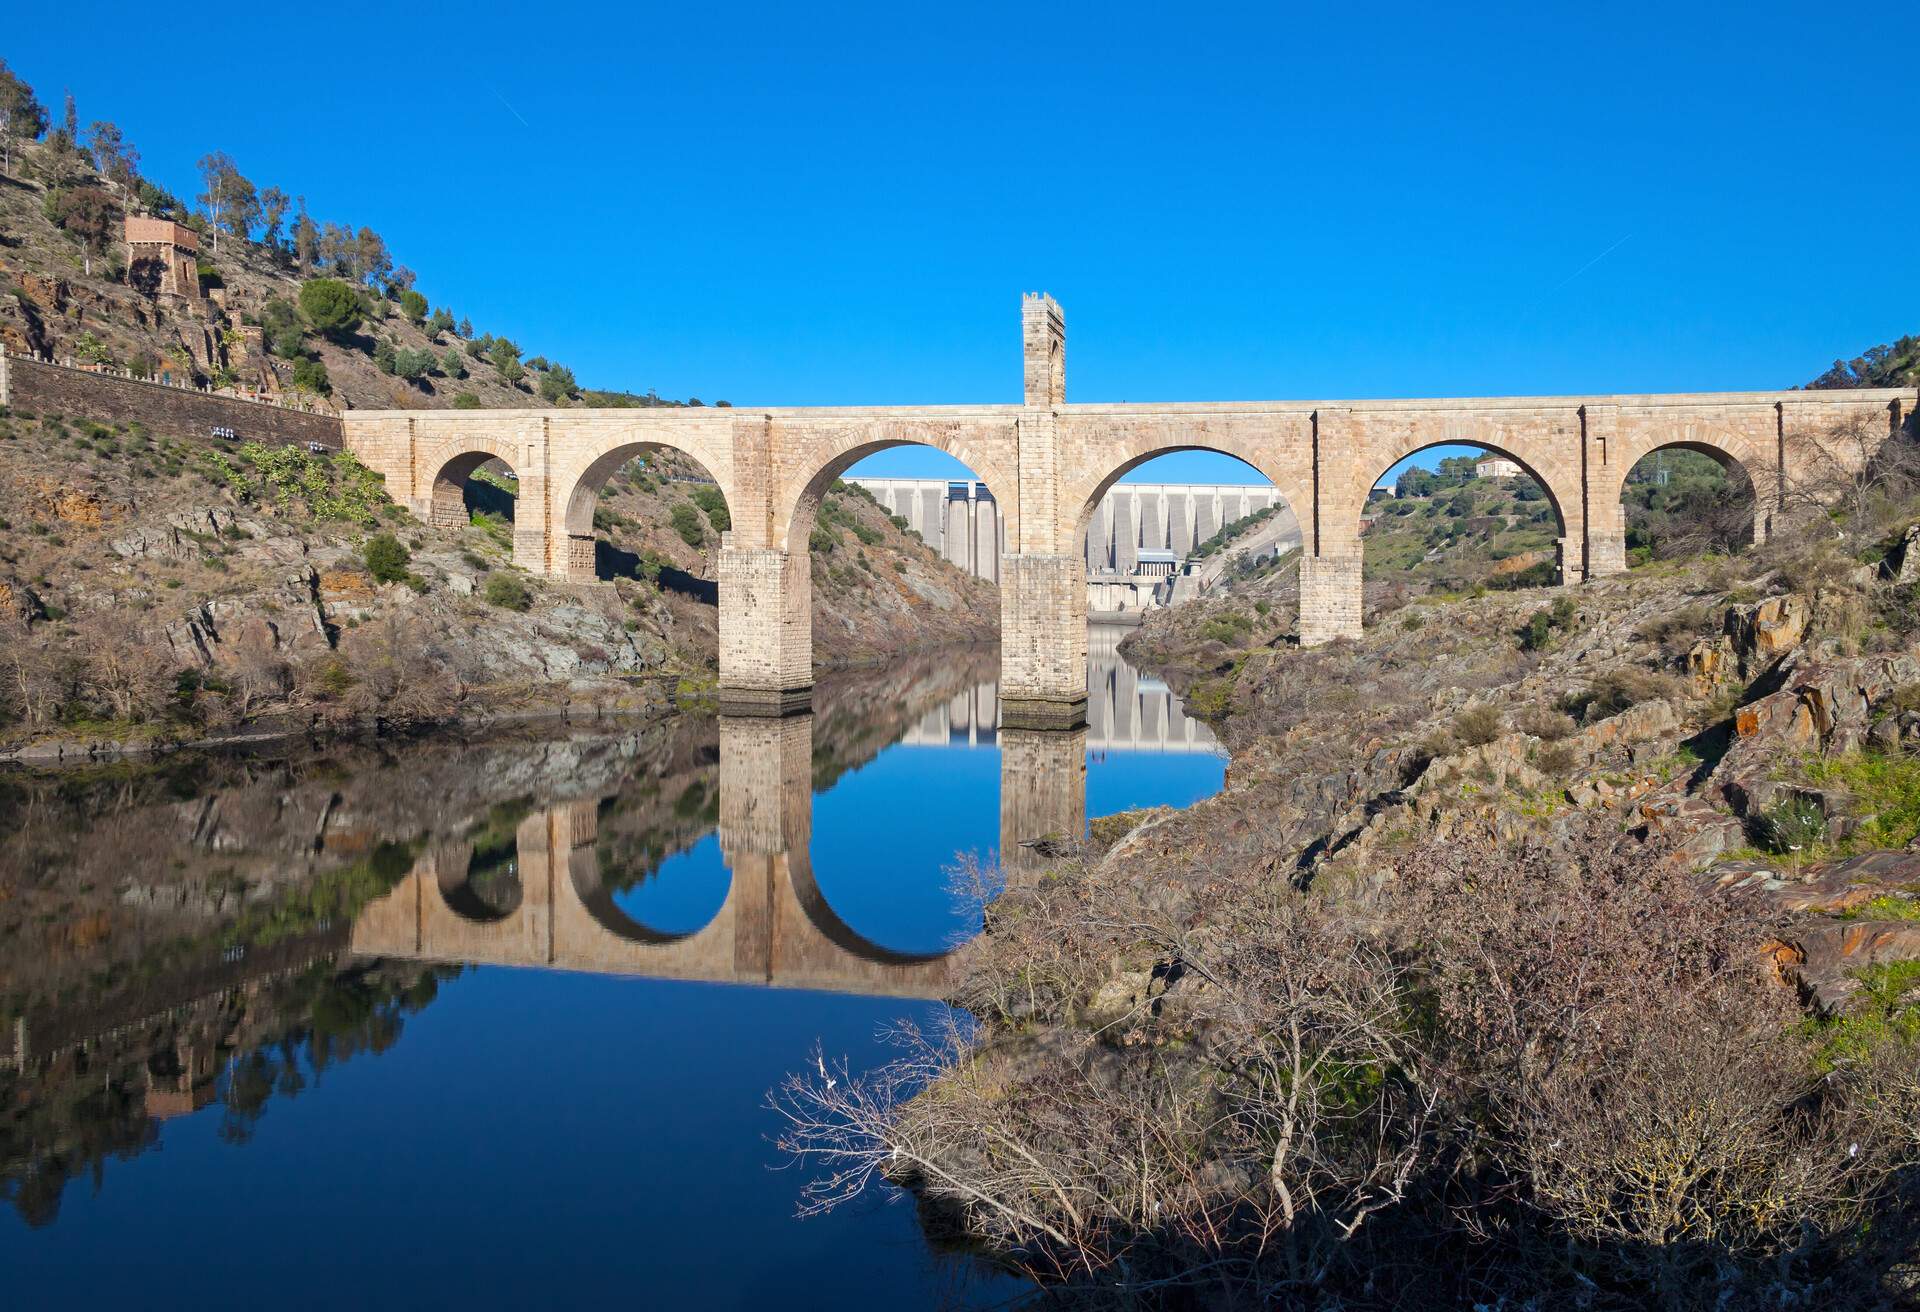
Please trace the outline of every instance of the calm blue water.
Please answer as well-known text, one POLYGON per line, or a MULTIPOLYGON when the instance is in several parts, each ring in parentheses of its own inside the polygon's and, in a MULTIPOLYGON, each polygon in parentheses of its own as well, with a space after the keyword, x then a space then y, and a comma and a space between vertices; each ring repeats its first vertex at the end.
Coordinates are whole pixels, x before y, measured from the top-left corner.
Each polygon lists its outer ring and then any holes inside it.
MULTIPOLYGON (((349 952, 152 1017, 100 1014, 128 1031, 34 1056, 10 1083, 0 1255, 9 1306, 138 1306, 550 1304, 605 1298, 659 1307, 790 1308, 983 1306, 1006 1301, 1020 1286, 928 1247, 909 1201, 872 1196, 824 1217, 795 1219, 804 1168, 786 1168, 766 1094, 819 1047, 862 1068, 887 1056, 878 1031, 898 1019, 937 1020, 939 1003, 910 995, 937 978, 941 954, 978 929, 978 908, 955 897, 945 871, 963 851, 993 860, 1003 832, 1053 819, 1005 811, 1004 787, 1025 807, 1059 781, 1007 776, 990 686, 934 691, 897 718, 907 741, 851 747, 828 712, 779 730, 791 757, 786 771, 763 771, 765 727, 725 724, 674 758, 606 776, 573 796, 565 786, 408 837, 388 872, 401 882, 358 914, 349 952)), ((1177 751, 1162 750, 1165 725, 1118 748, 1111 704, 1065 750, 1087 760, 1084 810, 1062 824, 1135 805, 1190 802, 1219 788, 1224 762, 1191 727, 1177 751)))

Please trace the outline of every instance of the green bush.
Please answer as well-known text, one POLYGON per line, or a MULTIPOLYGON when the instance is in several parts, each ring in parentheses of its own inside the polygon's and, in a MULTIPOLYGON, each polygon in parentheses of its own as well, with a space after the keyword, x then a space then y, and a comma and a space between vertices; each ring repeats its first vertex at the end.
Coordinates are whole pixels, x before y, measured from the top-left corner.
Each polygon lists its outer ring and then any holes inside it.
POLYGON ((724 532, 731 528, 730 514, 723 495, 717 485, 701 484, 693 487, 689 493, 690 498, 706 515, 715 531, 724 532))
POLYGON ((481 402, 477 395, 470 392, 458 392, 452 399, 452 408, 461 409, 481 409, 481 402))
POLYGON ((670 516, 671 525, 681 538, 691 547, 699 547, 703 545, 705 537, 700 515, 692 504, 685 502, 680 502, 673 507, 670 516))
POLYGON ((1203 639, 1221 642, 1230 645, 1238 645, 1246 639, 1253 627, 1252 621, 1243 614, 1230 611, 1210 618, 1200 627, 1199 636, 1203 639))
POLYGON ((572 371, 564 366, 554 365, 542 372, 537 388, 538 394, 550 404, 557 404, 574 396, 579 390, 572 371))
POLYGON ((304 348, 305 326, 301 323, 297 308, 292 301, 280 296, 273 296, 266 301, 261 310, 260 319, 267 350, 272 354, 287 359, 299 359, 304 348))
POLYGON ((319 360, 303 359, 295 362, 291 378, 292 386, 297 390, 323 396, 330 394, 331 384, 325 364, 319 360))
POLYGON ((1779 854, 1801 851, 1813 847, 1824 839, 1827 829, 1826 817, 1819 802, 1804 795, 1795 795, 1760 813, 1753 826, 1755 839, 1768 851, 1779 854))
POLYGON ((393 505, 385 496, 383 479, 347 452, 327 459, 294 447, 269 447, 255 441, 243 444, 230 459, 225 452, 208 452, 203 458, 211 476, 245 500, 272 501, 283 509, 301 506, 318 519, 373 525, 393 505))
POLYGON ((422 324, 427 314, 429 304, 424 295, 413 289, 408 289, 401 292, 398 303, 403 316, 416 325, 422 324))
POLYGON ((299 295, 300 309, 313 329, 334 338, 346 337, 358 325, 362 312, 362 302, 356 290, 343 281, 329 278, 308 280, 301 288, 299 295))
POLYGON ((839 534, 830 527, 822 525, 814 527, 809 538, 809 547, 812 552, 823 554, 830 554, 835 550, 839 542, 839 534))
POLYGON ((1529 619, 1520 636, 1520 644, 1523 650, 1538 651, 1547 647, 1551 638, 1551 618, 1547 610, 1542 609, 1535 612, 1529 619))
POLYGON ((404 348, 394 352, 392 373, 408 382, 417 382, 433 371, 438 362, 433 352, 423 349, 404 348))
POLYGON ((380 582, 396 582, 407 578, 410 552, 392 533, 380 533, 369 539, 362 547, 362 558, 369 572, 380 582))
POLYGON ((457 347, 449 347, 442 358, 440 364, 441 371, 450 379, 459 380, 465 379, 468 375, 464 357, 457 347))
POLYGON ((506 609, 523 612, 531 606, 531 594, 525 582, 516 574, 498 571, 488 574, 483 586, 482 597, 489 604, 506 609))

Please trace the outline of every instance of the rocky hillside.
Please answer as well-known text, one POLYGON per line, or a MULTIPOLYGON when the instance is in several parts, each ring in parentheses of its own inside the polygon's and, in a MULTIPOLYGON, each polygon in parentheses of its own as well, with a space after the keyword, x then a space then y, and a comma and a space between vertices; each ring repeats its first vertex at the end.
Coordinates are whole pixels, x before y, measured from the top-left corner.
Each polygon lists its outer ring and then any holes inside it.
MULTIPOLYGON (((39 741, 57 750, 194 738, 257 726, 361 723, 413 724, 577 704, 644 710, 664 707, 677 685, 709 686, 715 661, 713 555, 724 510, 703 484, 667 481, 641 470, 607 496, 608 583, 571 586, 527 575, 511 566, 511 484, 476 480, 473 522, 457 531, 424 526, 387 499, 378 480, 347 456, 330 458, 58 417, 0 416, 0 744, 39 741)), ((814 552, 821 657, 847 664, 922 645, 991 636, 997 613, 992 590, 940 561, 857 493, 834 495, 814 552)))
POLYGON ((127 145, 107 123, 74 138, 58 127, 13 148, 10 168, 0 173, 0 276, 12 294, 0 300, 0 343, 12 351, 131 370, 136 374, 256 394, 298 394, 315 403, 342 408, 511 407, 537 405, 676 405, 682 402, 584 388, 563 365, 427 300, 371 227, 315 223, 276 188, 259 188, 218 152, 202 160, 206 191, 191 205, 126 161, 127 145), (166 293, 146 261, 129 264, 121 226, 129 214, 168 219, 191 230, 198 245, 199 300, 166 293))
POLYGON ((1202 606, 1168 614, 1153 654, 1233 751, 1227 789, 1189 809, 1096 818, 1090 842, 998 900, 959 999, 982 1025, 970 1035, 931 1036, 897 1068, 853 1089, 799 1078, 786 1091, 791 1147, 839 1171, 881 1170, 1043 1283, 1159 1306, 1334 1304, 1349 1308, 1907 1306, 1920 1288, 1920 640, 1920 502, 1887 500, 1868 521, 1817 520, 1750 558, 1662 563, 1577 589, 1430 597, 1380 616, 1363 641, 1299 650, 1270 610, 1225 626, 1202 606))

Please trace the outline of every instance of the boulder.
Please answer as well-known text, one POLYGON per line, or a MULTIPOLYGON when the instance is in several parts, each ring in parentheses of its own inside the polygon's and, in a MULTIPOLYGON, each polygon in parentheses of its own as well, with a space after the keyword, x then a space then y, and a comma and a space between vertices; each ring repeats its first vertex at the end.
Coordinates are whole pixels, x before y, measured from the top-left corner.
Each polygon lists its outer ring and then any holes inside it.
POLYGON ((1908 527, 1899 544, 1887 555, 1882 571, 1887 579, 1897 584, 1920 583, 1920 523, 1908 527))
POLYGON ((1800 645, 1806 634, 1811 617, 1811 609, 1806 599, 1795 594, 1785 594, 1751 604, 1729 608, 1724 619, 1724 630, 1744 677, 1800 645))
POLYGON ((1846 921, 1822 920, 1807 922, 1781 935, 1774 949, 1775 961, 1810 995, 1817 1009, 1830 1014, 1840 1009, 1862 987, 1857 973, 1871 966, 1920 960, 1920 921, 1846 921))
POLYGON ((1709 697, 1718 685, 1732 676, 1736 667, 1732 641, 1727 636, 1698 640, 1686 654, 1686 668, 1696 696, 1709 697))

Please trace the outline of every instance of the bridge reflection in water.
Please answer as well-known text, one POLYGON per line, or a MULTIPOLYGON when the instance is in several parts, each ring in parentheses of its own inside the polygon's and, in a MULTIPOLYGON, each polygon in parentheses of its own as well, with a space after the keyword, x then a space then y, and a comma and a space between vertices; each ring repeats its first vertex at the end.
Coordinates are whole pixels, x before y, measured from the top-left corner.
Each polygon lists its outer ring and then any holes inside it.
MULTIPOLYGON (((1140 673, 1118 656, 1118 642, 1134 629, 1129 626, 1091 625, 1088 636, 1087 747, 1094 752, 1129 751, 1217 754, 1222 748, 1206 723, 1186 715, 1180 700, 1161 679, 1140 673)), ((999 686, 993 679, 928 708, 900 741, 913 746, 987 745, 995 742, 1000 722, 999 686)))
MULTIPOLYGON (((676 823, 617 836, 604 832, 609 825, 633 826, 623 813, 636 793, 635 780, 608 780, 588 795, 546 802, 517 819, 508 857, 497 840, 477 860, 475 830, 431 840, 397 888, 362 912, 352 930, 351 949, 365 956, 546 968, 892 996, 938 997, 950 992, 961 966, 962 943, 934 952, 906 952, 885 946, 849 925, 822 894, 811 856, 815 793, 891 746, 994 746, 1000 751, 998 850, 1002 875, 1013 877, 1086 834, 1088 751, 1184 754, 1218 751, 1212 732, 1184 715, 1177 698, 1159 681, 1138 675, 1117 654, 1111 635, 1095 631, 1089 645, 1090 725, 1072 730, 1000 729, 996 683, 960 668, 922 690, 932 707, 892 706, 893 718, 859 748, 845 749, 846 724, 877 725, 871 706, 836 716, 827 710, 783 719, 719 716, 716 761, 671 779, 644 781, 656 810, 717 795, 717 807, 705 824, 676 823), (671 880, 665 860, 695 847, 715 826, 727 883, 724 899, 704 923, 678 932, 646 924, 630 912, 624 892, 638 881, 671 880)), ((960 939, 978 931, 980 916, 974 907, 960 939)), ((912 870, 901 878, 940 879, 942 872, 912 870)))
MULTIPOLYGON (((878 944, 851 927, 829 905, 814 878, 810 855, 813 797, 813 716, 777 720, 725 717, 719 720, 719 845, 731 881, 724 902, 707 923, 686 933, 663 932, 638 922, 621 908, 604 877, 597 842, 603 797, 591 796, 541 808, 521 820, 515 829, 512 892, 476 888, 475 844, 454 840, 429 847, 395 889, 363 912, 352 929, 350 950, 366 956, 560 969, 893 996, 939 997, 951 990, 963 948, 935 953, 905 953, 878 944)), ((1085 833, 1087 731, 1001 731, 1000 846, 1010 873, 1030 864, 1036 852, 1085 833)))

